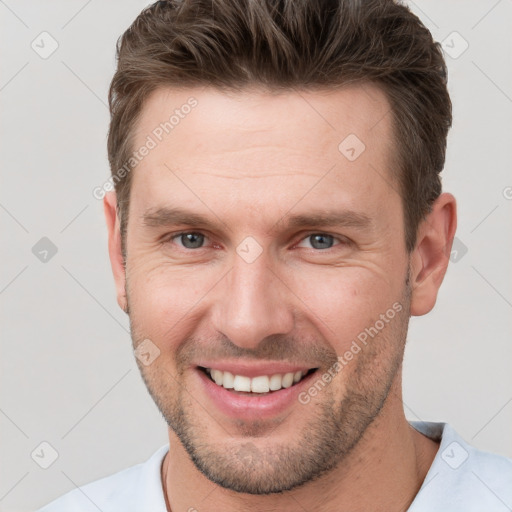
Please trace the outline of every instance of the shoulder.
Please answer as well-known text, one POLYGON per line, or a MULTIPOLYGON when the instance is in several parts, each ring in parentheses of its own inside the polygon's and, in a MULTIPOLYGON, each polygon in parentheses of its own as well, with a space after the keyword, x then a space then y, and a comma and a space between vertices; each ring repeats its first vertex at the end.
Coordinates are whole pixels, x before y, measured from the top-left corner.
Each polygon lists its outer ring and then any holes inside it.
POLYGON ((512 506, 512 459, 478 449, 465 442, 454 430, 451 426, 445 423, 410 422, 414 428, 431 438, 440 441, 439 449, 424 482, 410 508, 410 512, 421 512, 429 510, 458 511, 471 512, 475 511, 498 512, 510 510, 512 506))
POLYGON ((79 487, 67 493, 41 508, 36 512, 99 512, 126 512, 138 510, 144 510, 147 505, 156 512, 160 512, 161 505, 164 505, 163 511, 165 512, 165 503, 161 484, 160 471, 161 463, 169 447, 165 445, 158 449, 147 461, 128 468, 111 475, 79 487))
POLYGON ((490 497, 494 496, 497 501, 501 501, 507 504, 506 510, 510 510, 512 506, 512 459, 499 455, 476 449, 472 447, 468 452, 468 466, 465 472, 472 485, 490 497))

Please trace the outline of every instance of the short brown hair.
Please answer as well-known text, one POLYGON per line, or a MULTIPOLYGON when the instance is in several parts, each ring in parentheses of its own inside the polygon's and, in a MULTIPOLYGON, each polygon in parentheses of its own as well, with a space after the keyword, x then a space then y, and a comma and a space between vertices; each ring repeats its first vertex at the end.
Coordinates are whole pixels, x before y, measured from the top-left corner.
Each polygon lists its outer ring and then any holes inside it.
MULTIPOLYGON (((118 65, 109 90, 111 119, 108 140, 108 154, 112 176, 127 163, 132 151, 134 127, 149 94, 161 86, 179 87, 208 86, 236 90, 257 86, 270 90, 334 88, 353 82, 375 83, 385 92, 392 108, 393 129, 396 142, 397 170, 394 174, 402 198, 407 251, 415 247, 417 226, 431 210, 432 204, 441 192, 440 173, 444 165, 447 133, 451 125, 451 103, 447 88, 447 72, 441 49, 422 22, 405 6, 391 0, 168 0, 157 2, 144 9, 117 42, 118 65)), ((129 172, 115 182, 123 242, 126 234, 131 177, 129 172)))

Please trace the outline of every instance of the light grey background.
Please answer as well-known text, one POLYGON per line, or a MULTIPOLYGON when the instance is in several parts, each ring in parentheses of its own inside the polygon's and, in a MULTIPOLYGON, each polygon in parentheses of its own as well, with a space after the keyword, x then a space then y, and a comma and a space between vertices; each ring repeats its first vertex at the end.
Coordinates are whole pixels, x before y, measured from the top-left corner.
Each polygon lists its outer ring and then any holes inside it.
MULTIPOLYGON (((102 184, 109 174, 106 152, 106 135, 108 126, 107 91, 114 68, 115 41, 147 3, 139 1, 57 0, 49 2, 0 0, 2 60, 0 80, 2 185, 0 190, 1 256, 0 291, 1 318, 0 401, 0 511, 31 511, 73 488, 146 459, 167 440, 165 423, 148 395, 133 359, 126 315, 117 307, 108 258, 101 202, 92 197, 93 188, 102 184), (45 440, 58 451, 58 459, 47 469, 42 469, 30 455, 45 440), (48 237, 59 251, 44 264, 33 254, 32 247, 43 237, 48 237), (57 50, 45 60, 31 48, 32 40, 40 51, 49 51, 51 42, 39 35, 46 30, 59 44, 57 50)), ((443 186, 458 197, 459 219, 458 238, 463 246, 448 271, 436 308, 427 317, 412 318, 404 371, 404 403, 408 418, 449 422, 467 440, 477 447, 512 456, 512 374, 511 369, 512 251, 511 109, 512 105, 511 38, 512 4, 510 0, 419 1, 409 4, 453 56, 462 51, 466 40, 470 47, 457 58, 447 56, 454 115, 443 186)))

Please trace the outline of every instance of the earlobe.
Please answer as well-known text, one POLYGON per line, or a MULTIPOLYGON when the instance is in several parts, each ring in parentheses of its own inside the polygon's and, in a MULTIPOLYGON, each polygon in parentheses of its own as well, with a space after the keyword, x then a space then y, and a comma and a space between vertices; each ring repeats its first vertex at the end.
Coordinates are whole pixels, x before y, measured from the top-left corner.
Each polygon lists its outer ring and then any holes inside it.
POLYGON ((455 234, 457 221, 455 197, 448 193, 442 193, 434 203, 431 213, 421 223, 418 229, 416 246, 411 255, 411 285, 412 289, 411 306, 411 315, 420 316, 429 313, 436 303, 437 295, 447 270, 451 248, 455 234))
POLYGON ((118 303, 122 310, 127 312, 126 279, 124 260, 122 252, 120 225, 119 219, 117 213, 117 200, 115 192, 108 192, 105 196, 103 201, 104 211, 108 232, 108 247, 110 260, 115 282, 118 303))

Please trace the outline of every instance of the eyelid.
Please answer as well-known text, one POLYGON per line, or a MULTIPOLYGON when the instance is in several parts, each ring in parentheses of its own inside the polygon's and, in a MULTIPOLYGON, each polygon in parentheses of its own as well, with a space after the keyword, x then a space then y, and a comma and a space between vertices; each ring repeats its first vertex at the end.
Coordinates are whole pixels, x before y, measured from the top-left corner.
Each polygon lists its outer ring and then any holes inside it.
MULTIPOLYGON (((313 235, 325 235, 333 237, 333 239, 338 241, 339 243, 330 248, 319 250, 312 248, 310 248, 316 252, 326 252, 339 245, 351 245, 351 240, 341 235, 332 234, 328 232, 317 230, 299 234, 300 238, 294 245, 294 247, 313 235)), ((161 239, 163 244, 170 242, 184 234, 199 234, 209 240, 211 237, 201 230, 184 230, 166 235, 161 239)), ((204 246, 196 249, 191 249, 181 246, 185 251, 198 251, 202 249, 208 248, 204 246)))
POLYGON ((301 234, 301 238, 299 240, 295 245, 296 246, 313 235, 324 235, 331 236, 333 239, 338 241, 339 243, 330 248, 320 250, 311 248, 317 252, 326 252, 335 247, 339 245, 348 245, 352 242, 347 238, 341 235, 336 235, 325 231, 317 230, 316 231, 312 231, 301 234))
MULTIPOLYGON (((187 234, 196 234, 204 236, 205 239, 211 239, 207 234, 200 230, 183 230, 178 232, 166 234, 161 240, 163 244, 165 244, 174 241, 174 239, 178 238, 182 235, 187 234)), ((207 247, 201 247, 197 249, 189 249, 185 247, 181 246, 185 250, 194 251, 198 251, 207 247)))

